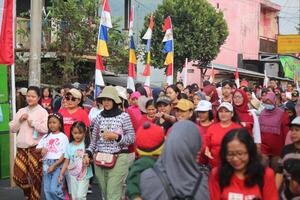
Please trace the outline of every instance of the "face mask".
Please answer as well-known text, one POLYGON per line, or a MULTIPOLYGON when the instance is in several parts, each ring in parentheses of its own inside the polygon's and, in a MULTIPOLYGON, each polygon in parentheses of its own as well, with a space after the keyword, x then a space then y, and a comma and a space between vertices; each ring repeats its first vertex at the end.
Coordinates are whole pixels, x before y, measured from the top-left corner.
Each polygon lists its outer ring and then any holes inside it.
POLYGON ((265 104, 263 105, 266 110, 272 110, 276 107, 274 105, 270 104, 265 104))

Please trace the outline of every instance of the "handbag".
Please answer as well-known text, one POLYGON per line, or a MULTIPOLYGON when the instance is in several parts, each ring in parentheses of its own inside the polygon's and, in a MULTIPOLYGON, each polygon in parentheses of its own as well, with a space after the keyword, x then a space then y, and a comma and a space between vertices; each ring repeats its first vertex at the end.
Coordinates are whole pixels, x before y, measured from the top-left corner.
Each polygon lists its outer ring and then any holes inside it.
POLYGON ((98 152, 95 154, 94 155, 94 159, 93 159, 95 164, 98 166, 111 169, 112 168, 113 168, 116 162, 118 156, 117 155, 117 154, 106 153, 98 152))

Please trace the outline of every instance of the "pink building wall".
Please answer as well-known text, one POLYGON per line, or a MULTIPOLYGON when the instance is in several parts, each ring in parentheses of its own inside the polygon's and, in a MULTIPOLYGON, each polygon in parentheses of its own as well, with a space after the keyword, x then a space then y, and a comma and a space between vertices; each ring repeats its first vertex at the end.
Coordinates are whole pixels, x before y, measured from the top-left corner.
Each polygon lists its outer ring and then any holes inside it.
MULTIPOLYGON (((233 67, 233 68, 237 67, 238 58, 238 54, 243 54, 243 59, 254 60, 258 59, 260 43, 260 37, 271 39, 276 39, 277 29, 276 17, 278 12, 280 11, 280 6, 271 2, 268 0, 254 0, 208 0, 215 8, 221 10, 227 23, 229 34, 225 42, 220 49, 220 52, 216 58, 216 59, 211 62, 216 66, 220 65, 223 66, 233 67)), ((187 69, 192 69, 195 73, 188 73, 188 79, 187 84, 196 83, 201 84, 202 81, 198 71, 190 62, 187 69)), ((207 70, 204 79, 208 79, 210 74, 210 70, 207 70)), ((216 75, 218 72, 216 69, 215 71, 216 75)), ((178 73, 179 79, 181 77, 178 73)))
POLYGON ((277 17, 280 10, 280 6, 271 2, 267 0, 262 0, 261 7, 260 23, 259 25, 260 37, 264 38, 265 39, 270 39, 275 41, 277 39, 278 29, 277 17))
POLYGON ((225 43, 221 48, 218 57, 211 63, 224 65, 232 67, 237 67, 237 54, 242 53, 244 59, 257 59, 259 50, 259 29, 260 3, 257 1, 231 0, 230 1, 218 0, 208 0, 216 9, 218 4, 220 10, 223 11, 225 20, 226 20, 228 27, 229 34, 225 43))

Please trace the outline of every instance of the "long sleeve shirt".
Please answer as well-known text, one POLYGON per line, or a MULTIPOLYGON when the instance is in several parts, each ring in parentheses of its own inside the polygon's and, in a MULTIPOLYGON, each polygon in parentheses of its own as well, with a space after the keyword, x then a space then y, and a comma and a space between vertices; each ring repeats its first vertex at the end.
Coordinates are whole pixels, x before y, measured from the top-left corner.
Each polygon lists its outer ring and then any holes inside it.
POLYGON ((20 148, 28 148, 37 145, 40 140, 44 134, 48 132, 47 122, 48 118, 48 113, 42 106, 38 105, 37 106, 31 109, 28 107, 21 108, 17 113, 15 118, 9 123, 10 131, 14 133, 16 132, 18 133, 17 138, 17 147, 20 148), (28 119, 23 121, 24 122, 20 122, 20 119, 23 114, 28 114, 28 119), (33 134, 34 130, 38 132, 38 138, 34 139, 33 134), (32 120, 32 127, 29 126, 27 120, 32 120))
POLYGON ((127 113, 124 112, 119 115, 114 117, 103 117, 100 113, 95 120, 93 131, 92 135, 91 142, 87 150, 91 152, 92 153, 96 152, 111 153, 118 153, 121 151, 127 151, 129 145, 134 143, 135 138, 134 134, 134 130, 129 116, 127 113), (111 141, 105 141, 102 136, 102 131, 108 131, 116 133, 120 135, 121 135, 121 139, 118 141, 115 140, 111 141))

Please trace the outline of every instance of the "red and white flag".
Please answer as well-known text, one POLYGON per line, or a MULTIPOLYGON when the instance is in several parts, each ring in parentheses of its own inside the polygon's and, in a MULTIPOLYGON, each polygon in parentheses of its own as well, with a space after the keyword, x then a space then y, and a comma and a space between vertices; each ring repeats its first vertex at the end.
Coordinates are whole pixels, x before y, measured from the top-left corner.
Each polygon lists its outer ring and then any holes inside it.
POLYGON ((182 79, 184 87, 184 88, 187 87, 187 79, 188 77, 187 72, 188 62, 188 58, 186 58, 185 63, 183 66, 182 73, 182 79))
POLYGON ((263 87, 268 87, 269 81, 269 79, 267 75, 266 68, 264 71, 264 78, 263 87))
POLYGON ((236 68, 235 77, 235 82, 238 89, 240 86, 239 75, 238 71, 238 67, 236 68))
POLYGON ((13 38, 13 10, 13 0, 0 0, 0 64, 6 64, 10 65, 14 63, 14 59, 13 38))

